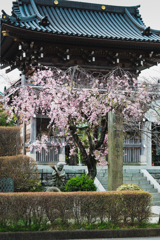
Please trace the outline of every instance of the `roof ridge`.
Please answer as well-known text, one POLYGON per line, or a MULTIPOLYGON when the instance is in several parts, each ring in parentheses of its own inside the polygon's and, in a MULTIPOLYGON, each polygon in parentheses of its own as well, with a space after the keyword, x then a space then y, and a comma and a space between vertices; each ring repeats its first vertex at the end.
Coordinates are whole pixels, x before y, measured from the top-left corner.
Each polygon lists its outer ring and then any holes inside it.
MULTIPOLYGON (((63 0, 17 0, 16 4, 14 3, 16 13, 20 10, 21 15, 15 14, 11 16, 7 15, 3 10, 2 23, 6 23, 15 27, 40 32, 46 32, 44 33, 63 35, 91 38, 111 39, 118 40, 116 39, 127 41, 151 41, 155 42, 156 41, 160 42, 160 31, 153 30, 145 26, 141 20, 138 9, 139 5, 134 7, 127 7, 96 4, 63 0)), ((3 37, 8 36, 13 33, 7 32, 4 28, 3 37)), ((15 34, 18 36, 18 33, 15 34)))
MULTIPOLYGON (((39 5, 48 6, 54 6, 61 7, 76 8, 90 10, 102 11, 102 6, 105 6, 105 11, 117 12, 121 13, 125 11, 124 10, 126 7, 130 13, 135 14, 136 14, 136 9, 140 7, 140 5, 130 6, 123 6, 111 5, 95 3, 87 2, 82 2, 66 0, 56 0, 58 1, 52 0, 34 0, 35 4, 39 5)), ((31 3, 31 0, 17 0, 20 2, 28 4, 31 3)))
POLYGON ((19 8, 21 4, 21 2, 13 2, 12 11, 11 13, 13 17, 17 18, 21 17, 21 13, 19 8))

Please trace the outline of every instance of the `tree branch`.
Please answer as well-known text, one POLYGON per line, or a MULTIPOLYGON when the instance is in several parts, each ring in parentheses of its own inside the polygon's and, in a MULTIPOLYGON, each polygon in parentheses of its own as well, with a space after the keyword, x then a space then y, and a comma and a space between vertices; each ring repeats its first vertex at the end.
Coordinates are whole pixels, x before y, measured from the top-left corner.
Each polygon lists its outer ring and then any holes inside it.
POLYGON ((83 157, 83 161, 86 162, 87 162, 88 158, 88 156, 84 147, 80 139, 76 133, 76 125, 75 127, 72 123, 69 128, 70 128, 70 132, 74 140, 74 141, 78 146, 81 152, 83 157))
POLYGON ((104 120, 103 125, 101 129, 101 134, 99 142, 98 140, 97 143, 95 145, 94 149, 97 150, 100 146, 101 148, 102 143, 103 144, 105 137, 105 135, 107 131, 107 126, 108 128, 107 123, 107 114, 104 120))
POLYGON ((90 154, 92 154, 94 150, 94 148, 91 136, 88 128, 87 127, 86 132, 88 138, 90 149, 90 154))

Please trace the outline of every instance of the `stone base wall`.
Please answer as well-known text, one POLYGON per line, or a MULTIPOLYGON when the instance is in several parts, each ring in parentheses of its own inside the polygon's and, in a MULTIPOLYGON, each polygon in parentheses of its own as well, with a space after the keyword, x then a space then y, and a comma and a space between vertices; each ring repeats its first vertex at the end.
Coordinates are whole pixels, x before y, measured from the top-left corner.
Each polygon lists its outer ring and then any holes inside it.
MULTIPOLYGON (((41 175, 41 183, 43 188, 43 192, 44 190, 45 192, 48 187, 52 187, 53 186, 52 173, 44 173, 42 174, 41 175)), ((67 172, 65 178, 65 184, 66 184, 68 180, 75 177, 75 175, 82 176, 83 172, 82 174, 82 170, 81 172, 73 173, 73 172, 71 173, 67 172)))

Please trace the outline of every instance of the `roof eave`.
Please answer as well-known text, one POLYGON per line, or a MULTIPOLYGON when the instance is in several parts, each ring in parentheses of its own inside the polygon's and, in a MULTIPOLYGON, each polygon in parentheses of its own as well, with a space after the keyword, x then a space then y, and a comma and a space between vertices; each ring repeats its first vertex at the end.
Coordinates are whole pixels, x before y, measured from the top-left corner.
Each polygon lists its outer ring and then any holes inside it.
POLYGON ((29 30, 30 29, 24 29, 10 25, 10 24, 3 23, 2 26, 2 32, 4 29, 8 31, 9 37, 19 39, 19 41, 26 40, 40 40, 48 42, 69 42, 75 44, 78 42, 82 42, 87 45, 87 44, 100 45, 104 45, 108 44, 115 45, 122 47, 122 45, 129 48, 155 48, 160 49, 160 40, 159 42, 155 42, 154 40, 149 41, 145 41, 139 40, 140 41, 135 40, 115 39, 102 38, 90 37, 77 36, 69 35, 62 35, 55 33, 53 33, 29 30), (134 47, 133 45, 134 42, 134 47))

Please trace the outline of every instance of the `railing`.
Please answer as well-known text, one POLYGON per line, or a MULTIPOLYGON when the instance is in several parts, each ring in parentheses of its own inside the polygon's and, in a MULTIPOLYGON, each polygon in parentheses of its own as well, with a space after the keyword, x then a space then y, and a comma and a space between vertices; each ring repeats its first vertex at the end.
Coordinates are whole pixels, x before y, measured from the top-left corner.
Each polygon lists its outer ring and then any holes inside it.
MULTIPOLYGON (((54 147, 59 147, 60 144, 59 143, 60 137, 53 136, 49 136, 48 139, 48 141, 46 145, 52 147, 53 145, 54 142, 54 147)), ((36 139, 40 141, 41 140, 41 136, 37 136, 37 138, 36 139)), ((61 137, 61 139, 64 139, 64 137, 61 137)))
MULTIPOLYGON (((81 176, 83 175, 81 174, 85 174, 85 170, 84 169, 74 170, 69 169, 65 169, 65 182, 66 182, 70 179, 75 177, 76 175, 81 176)), ((52 172, 50 172, 46 170, 41 169, 40 174, 40 179, 41 181, 46 180, 52 180, 52 172)))
MULTIPOLYGON (((47 163, 51 162, 55 164, 57 164, 59 160, 60 147, 58 145, 58 140, 56 137, 52 136, 50 138, 49 136, 48 148, 48 152, 44 149, 42 149, 40 153, 38 151, 36 154, 36 161, 40 163, 47 163), (49 146, 51 145, 50 143, 52 141, 58 146, 55 148, 49 146)), ((141 148, 141 140, 137 139, 125 139, 124 142, 124 153, 123 162, 126 163, 138 163, 140 162, 141 148)))
POLYGON ((125 139, 124 142, 124 144, 141 144, 141 140, 139 139, 125 139))
POLYGON ((140 162, 141 148, 124 148, 124 152, 123 161, 125 163, 138 163, 140 162))
POLYGON ((131 163, 135 164, 140 162, 141 148, 142 146, 141 139, 125 139, 123 143, 124 143, 124 153, 123 162, 126 163, 133 164, 131 163))
POLYGON ((39 162, 43 163, 47 163, 51 162, 55 164, 58 163, 59 159, 60 148, 58 146, 55 150, 55 148, 50 148, 52 147, 48 148, 48 151, 47 151, 44 149, 41 150, 41 152, 36 152, 36 161, 39 162))

